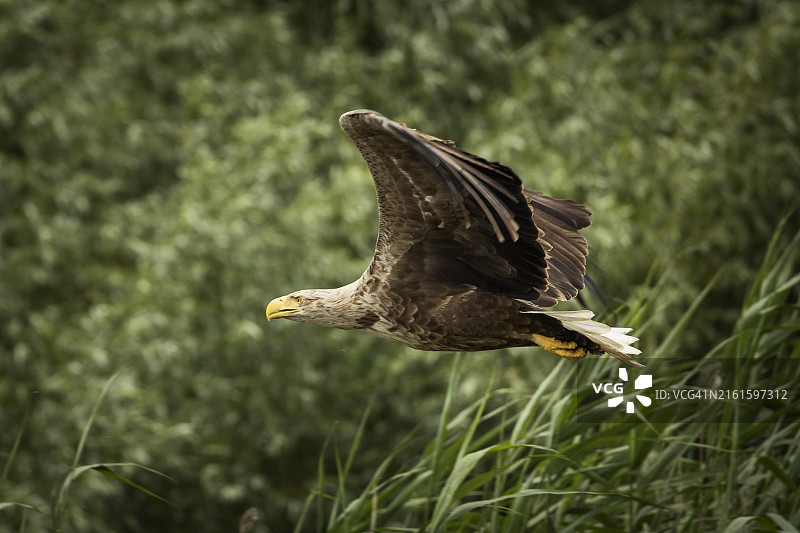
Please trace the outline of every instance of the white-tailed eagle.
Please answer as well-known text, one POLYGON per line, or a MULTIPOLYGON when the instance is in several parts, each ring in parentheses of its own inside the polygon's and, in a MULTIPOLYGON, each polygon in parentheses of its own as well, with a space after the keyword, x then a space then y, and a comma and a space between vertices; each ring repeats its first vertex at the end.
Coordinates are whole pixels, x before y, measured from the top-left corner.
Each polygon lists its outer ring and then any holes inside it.
POLYGON ((627 335, 629 329, 611 327, 592 320, 592 311, 554 311, 546 309, 576 296, 584 284, 587 243, 578 231, 590 224, 591 212, 582 205, 525 188, 516 174, 507 167, 460 150, 453 143, 424 134, 367 109, 342 114, 339 122, 364 157, 373 178, 379 207, 379 231, 373 259, 360 278, 340 288, 300 290, 270 301, 265 312, 268 319, 281 318, 344 329, 360 329, 420 350, 474 351, 536 345, 567 359, 583 358, 587 353, 608 353, 630 365, 642 366, 630 356, 641 352, 631 345, 637 338, 627 335))

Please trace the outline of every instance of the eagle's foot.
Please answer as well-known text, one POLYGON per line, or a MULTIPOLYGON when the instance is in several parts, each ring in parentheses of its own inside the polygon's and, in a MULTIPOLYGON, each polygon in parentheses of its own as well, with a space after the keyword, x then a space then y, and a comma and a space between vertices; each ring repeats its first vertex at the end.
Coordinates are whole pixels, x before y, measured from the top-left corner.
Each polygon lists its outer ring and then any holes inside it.
POLYGON ((582 358, 586 356, 586 351, 582 348, 577 347, 577 343, 573 341, 564 341, 538 334, 533 334, 532 339, 537 345, 550 352, 569 360, 574 360, 582 358))

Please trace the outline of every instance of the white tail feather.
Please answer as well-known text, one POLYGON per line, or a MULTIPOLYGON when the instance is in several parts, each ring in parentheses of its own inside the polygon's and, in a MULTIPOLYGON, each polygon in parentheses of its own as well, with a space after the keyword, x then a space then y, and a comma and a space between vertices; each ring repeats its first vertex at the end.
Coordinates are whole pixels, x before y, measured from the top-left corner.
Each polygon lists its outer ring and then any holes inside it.
POLYGON ((575 311, 523 311, 526 313, 543 314, 556 319, 567 329, 580 333, 597 344, 606 352, 618 359, 630 365, 642 367, 643 365, 629 356, 640 354, 640 350, 630 345, 639 339, 626 334, 632 329, 614 327, 592 320, 594 313, 588 310, 579 310, 575 311))

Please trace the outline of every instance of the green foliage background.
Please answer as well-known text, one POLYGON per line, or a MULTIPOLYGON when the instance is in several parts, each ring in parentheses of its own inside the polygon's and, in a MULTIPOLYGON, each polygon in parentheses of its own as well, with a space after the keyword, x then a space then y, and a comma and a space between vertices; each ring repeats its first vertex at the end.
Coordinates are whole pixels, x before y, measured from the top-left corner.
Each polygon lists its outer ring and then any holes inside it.
MULTIPOLYGON (((666 287, 639 333, 645 357, 656 348, 698 292, 720 274, 672 356, 700 357, 728 336, 777 222, 798 205, 800 176, 800 10, 794 1, 601 1, 537 5, 524 1, 378 2, 355 0, 296 2, 108 2, 1 0, 0 16, 0 452, 8 455, 19 435, 17 451, 0 481, 0 501, 28 504, 0 510, 0 524, 39 530, 52 526, 49 509, 104 384, 119 371, 99 410, 81 458, 82 464, 132 462, 163 472, 172 480, 138 469, 122 469, 125 476, 170 501, 169 506, 130 486, 88 473, 75 481, 68 497, 64 531, 232 531, 243 509, 257 505, 272 532, 294 525, 317 476, 317 463, 326 440, 348 445, 369 402, 372 406, 352 478, 356 485, 415 428, 424 436, 434 433, 452 356, 416 352, 359 334, 263 320, 266 301, 296 288, 337 286, 360 275, 373 251, 377 211, 366 167, 336 122, 342 111, 366 107, 513 167, 529 187, 588 204, 596 215, 587 233, 596 265, 589 269, 617 308, 647 296, 656 279, 666 287)), ((498 385, 532 387, 552 361, 537 349, 468 355, 462 362, 464 392, 480 397, 494 368, 498 385)), ((796 211, 787 226, 800 228, 796 211)))

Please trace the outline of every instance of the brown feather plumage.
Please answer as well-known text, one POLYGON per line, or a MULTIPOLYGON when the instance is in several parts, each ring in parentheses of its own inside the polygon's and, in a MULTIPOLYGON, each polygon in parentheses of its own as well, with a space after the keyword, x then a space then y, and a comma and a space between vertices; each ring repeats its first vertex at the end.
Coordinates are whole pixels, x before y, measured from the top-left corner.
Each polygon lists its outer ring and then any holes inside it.
POLYGON ((429 350, 477 350, 534 345, 534 336, 542 335, 581 353, 606 351, 634 365, 626 354, 638 353, 622 331, 586 320, 542 309, 576 296, 584 284, 587 243, 578 231, 591 223, 591 211, 579 204, 524 188, 520 179, 510 168, 458 149, 453 143, 408 128, 373 111, 361 110, 343 114, 339 122, 361 153, 373 177, 379 208, 379 229, 373 260, 359 280, 338 289, 300 291, 276 300, 292 302, 276 316, 347 329, 358 328, 415 348, 429 350))

